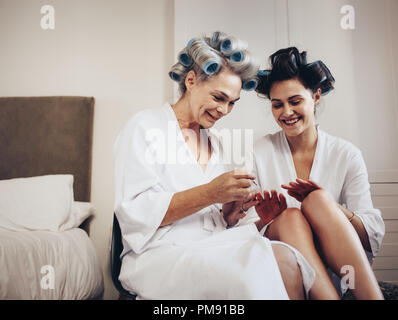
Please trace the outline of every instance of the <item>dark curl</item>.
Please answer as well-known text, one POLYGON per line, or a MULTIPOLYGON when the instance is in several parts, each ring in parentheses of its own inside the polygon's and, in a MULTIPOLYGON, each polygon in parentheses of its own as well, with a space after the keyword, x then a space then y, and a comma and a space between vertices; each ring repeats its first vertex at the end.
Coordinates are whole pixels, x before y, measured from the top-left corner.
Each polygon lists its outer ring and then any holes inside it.
POLYGON ((335 88, 333 85, 335 80, 327 66, 320 60, 307 64, 306 51, 300 53, 296 47, 291 47, 279 50, 270 56, 271 70, 260 70, 258 74, 259 83, 256 89, 257 93, 264 95, 270 98, 270 91, 273 84, 282 81, 292 79, 298 79, 306 88, 311 90, 314 94, 320 87, 323 96, 325 95, 335 88))

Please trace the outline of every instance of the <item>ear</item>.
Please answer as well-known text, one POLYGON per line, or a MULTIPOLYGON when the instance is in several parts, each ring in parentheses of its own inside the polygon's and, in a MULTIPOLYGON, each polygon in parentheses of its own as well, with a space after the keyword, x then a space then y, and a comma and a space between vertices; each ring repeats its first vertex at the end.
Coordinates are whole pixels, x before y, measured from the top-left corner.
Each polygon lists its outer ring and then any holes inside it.
POLYGON ((197 78, 196 74, 194 70, 190 70, 187 75, 185 79, 185 85, 187 89, 187 91, 190 91, 193 86, 197 83, 197 78))
POLYGON ((320 88, 318 88, 316 92, 313 95, 314 103, 315 107, 319 102, 320 101, 322 92, 320 88))

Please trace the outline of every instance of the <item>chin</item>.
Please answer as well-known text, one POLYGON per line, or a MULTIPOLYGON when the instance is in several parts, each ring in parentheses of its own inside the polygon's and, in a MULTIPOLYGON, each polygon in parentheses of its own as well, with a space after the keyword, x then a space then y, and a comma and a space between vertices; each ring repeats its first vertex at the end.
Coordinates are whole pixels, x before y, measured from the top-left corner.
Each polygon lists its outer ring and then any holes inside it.
POLYGON ((214 126, 214 123, 213 123, 204 122, 199 124, 202 128, 207 129, 208 129, 214 126))
POLYGON ((290 136, 292 137, 301 135, 304 131, 302 128, 290 128, 282 127, 282 129, 284 132, 286 136, 290 136))

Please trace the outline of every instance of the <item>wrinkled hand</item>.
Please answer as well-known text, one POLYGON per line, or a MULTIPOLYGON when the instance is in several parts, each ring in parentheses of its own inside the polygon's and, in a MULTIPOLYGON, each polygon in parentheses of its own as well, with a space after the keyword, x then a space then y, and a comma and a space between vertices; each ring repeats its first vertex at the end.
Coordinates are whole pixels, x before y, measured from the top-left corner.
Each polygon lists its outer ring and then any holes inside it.
POLYGON ((238 221, 246 216, 245 210, 246 211, 253 206, 257 205, 259 201, 257 200, 255 195, 254 194, 250 200, 245 202, 243 201, 234 201, 223 204, 222 209, 222 211, 224 219, 227 223, 228 227, 234 226, 238 221))
POLYGON ((322 188, 314 182, 310 180, 308 180, 296 179, 296 182, 290 182, 289 185, 281 185, 282 188, 286 189, 289 195, 293 197, 300 202, 302 202, 311 192, 322 188))
POLYGON ((250 200, 254 192, 251 191, 252 181, 256 178, 243 169, 236 169, 229 172, 224 173, 217 177, 207 184, 208 194, 213 203, 226 203, 234 201, 242 201, 244 202, 250 200))
POLYGON ((287 209, 286 199, 282 193, 278 197, 278 193, 273 189, 270 194, 266 189, 263 194, 264 194, 264 199, 261 194, 262 193, 257 193, 255 196, 259 203, 255 206, 256 211, 264 225, 268 224, 271 221, 285 210, 287 209))

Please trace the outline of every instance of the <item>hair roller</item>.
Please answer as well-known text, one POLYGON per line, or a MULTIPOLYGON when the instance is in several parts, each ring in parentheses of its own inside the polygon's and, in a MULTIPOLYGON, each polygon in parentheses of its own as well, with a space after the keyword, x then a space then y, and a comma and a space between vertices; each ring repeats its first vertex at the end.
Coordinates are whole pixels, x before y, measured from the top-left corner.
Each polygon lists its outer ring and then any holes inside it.
POLYGON ((229 56, 234 52, 236 51, 243 50, 247 49, 247 44, 242 41, 237 39, 233 37, 226 37, 220 44, 220 50, 224 55, 229 56))
POLYGON ((192 65, 193 61, 193 60, 189 54, 187 48, 185 48, 179 53, 178 58, 179 62, 184 66, 186 67, 190 67, 192 65))
POLYGON ((253 79, 249 79, 244 81, 242 85, 242 88, 246 91, 251 91, 256 89, 258 84, 258 80, 254 78, 253 79))
POLYGON ((259 70, 257 74, 258 77, 266 77, 270 75, 271 71, 272 70, 259 70))
POLYGON ((209 41, 209 45, 216 50, 220 51, 220 43, 225 40, 227 36, 226 34, 222 32, 216 31, 216 33, 215 31, 209 41))
POLYGON ((326 95, 328 93, 333 89, 334 89, 333 85, 335 80, 331 74, 329 69, 327 67, 322 61, 319 60, 312 63, 306 65, 303 72, 304 76, 308 79, 307 81, 309 86, 314 90, 320 88, 322 92, 322 95, 326 95))
POLYGON ((258 65, 247 50, 247 43, 218 31, 208 37, 204 35, 200 37, 196 37, 189 40, 185 48, 178 53, 178 63, 173 66, 169 73, 170 78, 179 83, 179 90, 182 95, 186 92, 185 80, 186 76, 189 71, 194 71, 199 81, 206 81, 213 75, 218 73, 224 68, 239 76, 242 82, 242 89, 247 90, 253 90, 257 85, 260 79, 257 79, 258 65), (223 43, 223 50, 220 49, 223 43))
POLYGON ((305 51, 300 53, 296 47, 288 47, 290 48, 281 49, 270 56, 271 70, 260 70, 258 74, 259 83, 256 89, 258 93, 266 95, 270 99, 270 91, 274 83, 292 79, 297 79, 302 83, 305 88, 309 89, 314 93, 319 89, 321 89, 321 94, 325 95, 334 89, 334 84, 335 80, 327 66, 320 60, 307 64, 307 54, 305 51))
POLYGON ((184 66, 179 63, 173 65, 169 73, 169 77, 174 81, 178 82, 178 83, 182 81, 183 80, 183 76, 186 72, 186 70, 184 66))
POLYGON ((189 40, 186 47, 187 51, 189 52, 190 49, 193 42, 200 40, 199 38, 193 38, 189 40))
POLYGON ((244 50, 240 51, 237 51, 232 54, 229 58, 230 64, 233 68, 235 70, 238 72, 243 74, 243 73, 247 75, 244 79, 249 79, 254 78, 257 74, 259 66, 257 62, 251 55, 248 51, 244 50))
POLYGON ((245 56, 245 55, 244 51, 236 51, 232 53, 229 57, 230 60, 234 62, 242 62, 244 60, 245 56))
POLYGON ((205 74, 210 75, 214 74, 218 72, 222 64, 221 58, 214 49, 209 46, 206 41, 200 39, 192 42, 189 49, 188 54, 192 57, 194 61, 202 70, 205 74))

